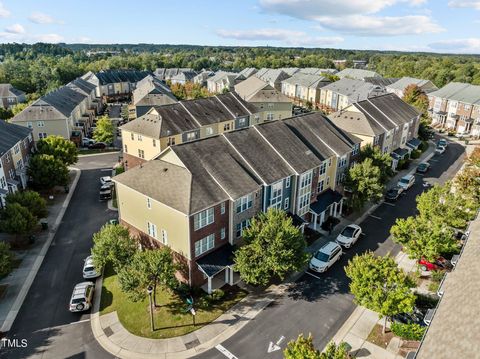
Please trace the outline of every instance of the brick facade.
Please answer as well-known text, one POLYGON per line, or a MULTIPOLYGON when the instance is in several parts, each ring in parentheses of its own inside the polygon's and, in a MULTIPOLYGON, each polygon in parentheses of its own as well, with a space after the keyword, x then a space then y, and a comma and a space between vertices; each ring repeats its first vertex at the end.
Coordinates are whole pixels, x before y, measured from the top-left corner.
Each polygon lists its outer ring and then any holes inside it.
POLYGON ((125 169, 126 170, 131 169, 144 163, 147 162, 146 160, 126 153, 123 153, 123 163, 125 167, 125 169), (127 163, 126 167, 125 165, 125 162, 127 163))

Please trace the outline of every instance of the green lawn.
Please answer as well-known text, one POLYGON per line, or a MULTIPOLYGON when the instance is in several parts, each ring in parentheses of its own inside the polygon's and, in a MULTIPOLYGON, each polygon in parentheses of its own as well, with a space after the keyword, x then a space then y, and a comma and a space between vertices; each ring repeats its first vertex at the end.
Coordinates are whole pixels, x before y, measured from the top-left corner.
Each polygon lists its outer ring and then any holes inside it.
POLYGON ((211 322, 217 318, 224 312, 246 296, 246 292, 235 287, 226 290, 224 299, 209 306, 205 306, 205 300, 197 298, 196 303, 204 303, 203 308, 196 307, 196 327, 193 326, 192 315, 186 312, 187 306, 185 302, 179 297, 164 288, 157 288, 157 307, 154 313, 155 332, 151 332, 150 325, 150 319, 148 305, 148 298, 140 302, 132 302, 121 291, 117 282, 116 275, 112 269, 107 267, 104 272, 100 311, 101 315, 115 311, 117 312, 119 319, 123 326, 131 333, 139 336, 157 339, 180 336, 196 330, 202 326, 211 322))
POLYGON ((78 151, 78 155, 80 156, 85 155, 96 154, 100 153, 119 152, 119 149, 82 149, 78 151))

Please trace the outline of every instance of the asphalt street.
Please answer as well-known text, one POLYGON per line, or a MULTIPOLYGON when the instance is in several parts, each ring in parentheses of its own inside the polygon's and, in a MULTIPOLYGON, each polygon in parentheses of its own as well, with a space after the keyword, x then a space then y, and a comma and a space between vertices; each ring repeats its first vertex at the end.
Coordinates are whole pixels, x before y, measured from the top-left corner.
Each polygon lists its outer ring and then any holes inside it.
MULTIPOLYGON (((415 198, 427 188, 424 184, 442 183, 452 178, 461 166, 464 150, 462 146, 451 143, 444 155, 435 155, 431 160, 432 168, 424 175, 416 175, 416 183, 396 202, 392 204, 383 203, 360 224, 365 233, 351 249, 345 251, 340 260, 324 274, 311 275, 306 273, 293 284, 287 294, 274 302, 235 335, 224 342, 222 346, 233 355, 229 358, 248 359, 266 358, 271 359, 282 358, 282 352, 289 340, 295 339, 300 333, 312 333, 316 348, 323 348, 330 340, 354 310, 353 298, 348 289, 349 282, 343 268, 354 255, 369 250, 383 256, 389 254, 395 256, 401 248, 389 239, 389 232, 396 219, 413 215, 416 211, 415 198), (268 353, 270 342, 278 345, 281 349, 268 353)), ((214 348, 196 357, 208 359, 225 359, 226 355, 214 348)))
POLYGON ((90 316, 88 312, 84 314, 68 312, 68 305, 74 284, 84 281, 82 275, 83 261, 89 255, 92 244, 92 235, 110 219, 117 216, 116 212, 108 211, 106 202, 100 202, 98 195, 100 177, 111 174, 105 170, 113 166, 116 156, 110 155, 80 158, 77 166, 83 169, 71 201, 47 254, 8 336, 10 338, 27 339, 27 347, 19 349, 0 349, 0 358, 111 358, 112 356, 103 350, 93 337, 89 320, 90 316), (98 169, 93 169, 92 158, 98 169))

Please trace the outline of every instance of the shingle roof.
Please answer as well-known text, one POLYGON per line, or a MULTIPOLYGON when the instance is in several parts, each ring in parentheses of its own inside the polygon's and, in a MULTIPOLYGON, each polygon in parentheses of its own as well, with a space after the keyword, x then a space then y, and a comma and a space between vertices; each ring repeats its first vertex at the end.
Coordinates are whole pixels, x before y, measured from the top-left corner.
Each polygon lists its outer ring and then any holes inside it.
POLYGON ((89 94, 96 89, 96 86, 93 84, 85 80, 80 77, 79 77, 74 80, 70 82, 67 86, 70 85, 77 87, 86 93, 89 94))
POLYGON ((144 78, 138 82, 136 88, 133 93, 133 104, 138 106, 140 102, 145 99, 145 97, 151 94, 155 95, 165 95, 161 97, 157 96, 157 102, 164 97, 163 103, 156 103, 156 105, 160 105, 172 103, 178 101, 175 97, 168 86, 160 80, 151 75, 149 75, 144 78))
POLYGON ((455 82, 451 82, 440 89, 432 92, 427 95, 430 97, 436 97, 459 101, 464 103, 471 104, 480 104, 480 86, 462 83, 455 82))
POLYGON ((377 72, 369 70, 361 69, 349 68, 346 68, 335 75, 341 78, 347 77, 349 78, 362 80, 367 77, 381 77, 377 72))
POLYGON ((270 83, 270 84, 282 81, 291 76, 285 72, 281 69, 260 69, 255 75, 264 81, 270 83))
POLYGON ((6 152, 10 150, 15 144, 24 139, 30 134, 32 130, 26 127, 10 123, 0 120, 0 157, 6 152))
POLYGON ((106 84, 124 82, 135 83, 141 80, 150 74, 152 74, 148 71, 132 70, 115 70, 110 69, 106 70, 102 70, 94 75, 98 78, 100 85, 104 85, 106 84))
POLYGON ((238 77, 242 77, 246 79, 250 78, 253 75, 257 72, 257 69, 252 67, 249 67, 244 69, 238 73, 238 77))
POLYGON ((350 111, 344 111, 342 110, 328 115, 328 118, 339 127, 345 131, 352 133, 356 133, 360 135, 375 136, 381 134, 385 132, 383 128, 376 122, 371 119, 366 117, 362 112, 350 111))
POLYGON ((252 103, 259 102, 267 102, 286 103, 290 103, 291 100, 266 82, 255 76, 252 76, 247 79, 235 85, 235 92, 242 98, 247 101, 252 103))
POLYGON ((319 88, 321 87, 330 81, 325 77, 313 74, 297 73, 291 77, 282 81, 282 83, 286 83, 294 85, 298 85, 311 88, 319 88))
POLYGON ((429 80, 420 79, 408 77, 402 77, 395 82, 387 86, 387 88, 394 90, 398 90, 403 91, 408 86, 413 84, 418 86, 419 87, 424 87, 430 92, 433 90, 437 90, 438 88, 429 80))
POLYGON ((63 86, 53 91, 52 91, 41 97, 43 101, 51 105, 66 116, 69 117, 72 113, 75 108, 87 97, 85 94, 75 91, 67 86, 63 86))
POLYGON ((20 96, 25 94, 24 92, 15 88, 10 84, 0 84, 0 98, 15 96, 20 96))
POLYGON ((322 87, 322 91, 327 90, 349 97, 348 98, 351 102, 355 102, 364 100, 367 98, 384 92, 383 90, 372 84, 364 81, 346 78, 340 80, 327 85, 322 87))
POLYGON ((65 115, 54 107, 40 98, 30 105, 23 110, 18 114, 11 119, 11 122, 15 122, 36 121, 41 120, 45 121, 54 120, 65 119, 69 117, 65 115))
POLYGON ((372 84, 378 86, 387 87, 391 87, 388 85, 390 85, 398 81, 400 79, 396 78, 392 78, 374 77, 366 77, 362 80, 364 81, 372 84))
POLYGON ((239 74, 232 72, 218 71, 212 76, 207 79, 207 81, 212 82, 216 82, 221 81, 227 77, 229 76, 234 78, 239 74))

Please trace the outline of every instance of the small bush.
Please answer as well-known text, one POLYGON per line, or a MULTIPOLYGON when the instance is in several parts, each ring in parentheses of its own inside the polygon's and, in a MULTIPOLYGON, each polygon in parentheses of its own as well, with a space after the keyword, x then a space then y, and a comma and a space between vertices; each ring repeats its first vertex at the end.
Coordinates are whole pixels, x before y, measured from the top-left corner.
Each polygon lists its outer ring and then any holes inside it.
POLYGON ((439 283, 437 282, 430 282, 428 286, 428 290, 435 293, 438 291, 439 287, 439 283))
POLYGON ((10 246, 9 244, 4 242, 0 242, 0 278, 1 278, 9 274, 13 268, 13 258, 14 258, 13 254, 10 250, 10 246))
POLYGON ((414 159, 416 159, 420 157, 422 152, 421 150, 413 150, 411 154, 411 158, 414 159))
POLYGON ((212 292, 211 297, 212 301, 220 301, 225 296, 225 292, 224 291, 220 289, 217 289, 212 292))
POLYGON ((396 323, 391 323, 391 330, 393 334, 403 339, 408 340, 421 340, 425 332, 426 328, 414 323, 410 324, 396 323))
POLYGON ((422 142, 419 147, 419 150, 423 152, 425 152, 428 148, 429 146, 427 141, 422 141, 422 142))
POLYGON ((408 168, 410 164, 410 160, 408 159, 398 160, 397 170, 401 170, 408 169, 408 168))
POLYGON ((431 278, 433 282, 440 283, 444 275, 444 272, 442 271, 440 271, 436 270, 438 271, 432 271, 431 274, 431 278))

